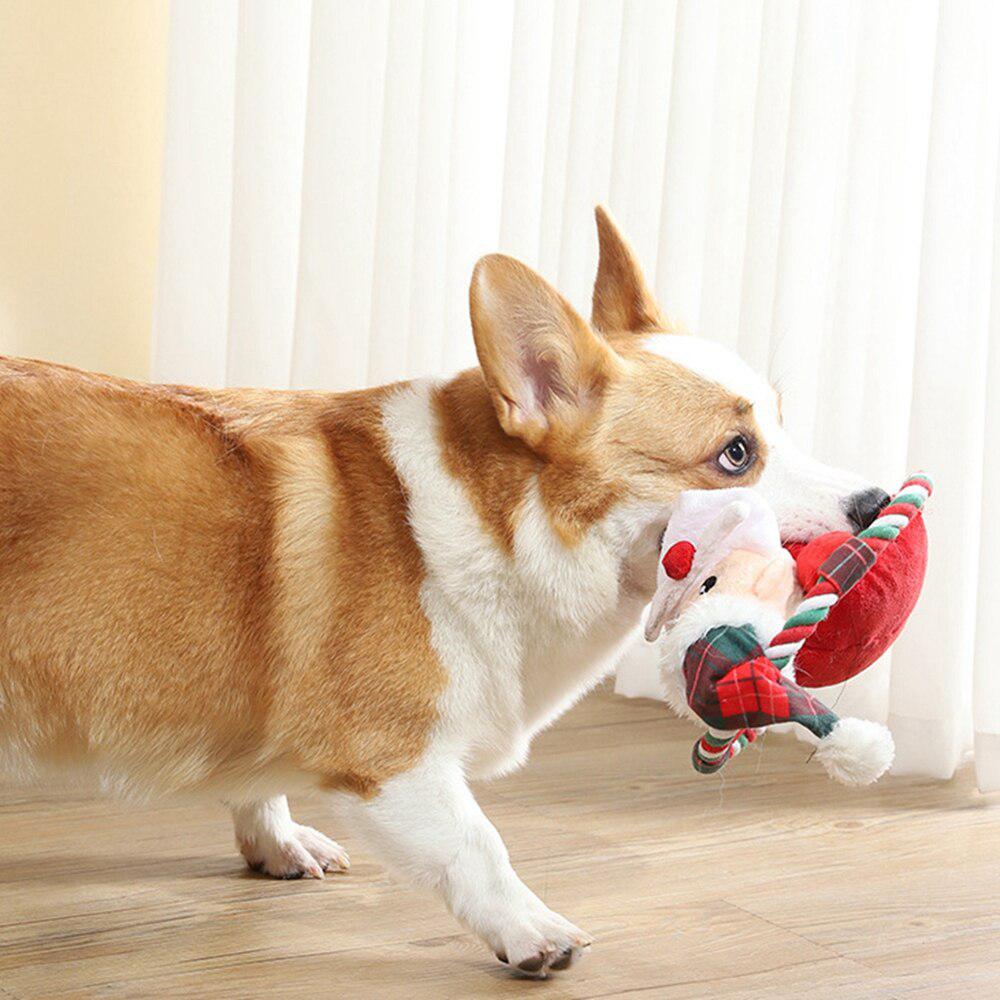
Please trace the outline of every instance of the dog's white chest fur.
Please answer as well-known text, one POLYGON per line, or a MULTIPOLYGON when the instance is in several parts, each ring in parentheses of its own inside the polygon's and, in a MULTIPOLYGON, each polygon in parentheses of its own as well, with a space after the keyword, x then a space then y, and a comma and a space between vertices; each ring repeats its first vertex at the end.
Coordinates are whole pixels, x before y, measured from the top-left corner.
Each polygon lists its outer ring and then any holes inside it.
POLYGON ((465 759, 470 775, 485 776, 511 769, 524 761, 531 737, 609 671, 634 634, 643 599, 620 594, 620 568, 629 530, 626 517, 609 516, 571 549, 561 544, 553 531, 534 485, 529 489, 520 512, 512 554, 505 552, 482 524, 462 486, 444 469, 431 398, 435 382, 422 381, 402 389, 385 407, 385 424, 393 460, 409 494, 411 526, 424 557, 428 575, 420 596, 431 627, 432 642, 451 680, 440 702, 441 716, 433 742, 465 759))

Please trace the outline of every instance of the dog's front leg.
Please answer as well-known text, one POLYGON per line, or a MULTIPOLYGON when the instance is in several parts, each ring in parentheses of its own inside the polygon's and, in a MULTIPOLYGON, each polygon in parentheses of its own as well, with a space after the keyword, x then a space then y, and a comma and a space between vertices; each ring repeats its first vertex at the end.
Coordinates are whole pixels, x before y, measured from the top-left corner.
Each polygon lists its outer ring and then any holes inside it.
POLYGON ((545 978, 549 971, 567 969, 590 945, 592 938, 544 905, 515 874, 500 836, 476 803, 457 761, 427 759, 411 771, 388 781, 374 799, 365 803, 354 801, 350 807, 356 828, 392 867, 420 885, 439 890, 453 914, 483 939, 500 960, 528 975, 545 978))
POLYGON ((323 873, 333 868, 345 870, 350 866, 347 854, 340 845, 315 829, 296 823, 291 816, 286 796, 277 796, 273 798, 230 803, 237 845, 251 869, 265 873, 277 878, 291 879, 306 876, 323 879, 323 873))

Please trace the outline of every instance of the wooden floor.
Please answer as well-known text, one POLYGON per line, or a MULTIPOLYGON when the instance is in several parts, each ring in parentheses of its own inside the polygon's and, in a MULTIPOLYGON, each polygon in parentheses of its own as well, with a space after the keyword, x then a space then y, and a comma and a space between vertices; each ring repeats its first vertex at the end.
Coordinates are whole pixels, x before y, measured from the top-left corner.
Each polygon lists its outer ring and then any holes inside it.
POLYGON ((497 997, 800 998, 1000 998, 1000 798, 977 796, 967 772, 951 784, 893 778, 866 792, 851 792, 829 782, 801 743, 777 736, 731 763, 722 776, 699 777, 687 763, 694 730, 652 702, 624 701, 602 690, 540 739, 527 770, 479 790, 480 800, 504 836, 519 874, 551 905, 598 938, 583 964, 544 983, 512 979, 432 898, 396 886, 346 830, 331 829, 319 804, 300 803, 298 817, 335 835, 352 853, 353 871, 324 881, 280 882, 249 874, 236 854, 223 809, 171 806, 138 810, 98 801, 0 789, 0 999, 88 997, 322 998, 327 997, 497 997))

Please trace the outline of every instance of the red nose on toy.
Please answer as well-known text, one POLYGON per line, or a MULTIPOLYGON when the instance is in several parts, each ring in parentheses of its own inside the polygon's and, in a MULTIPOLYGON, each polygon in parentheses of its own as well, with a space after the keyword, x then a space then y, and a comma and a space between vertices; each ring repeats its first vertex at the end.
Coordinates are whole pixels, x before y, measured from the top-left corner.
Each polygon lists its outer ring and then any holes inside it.
POLYGON ((672 545, 663 556, 662 564, 668 577, 675 580, 680 580, 686 577, 691 569, 696 550, 691 541, 681 540, 672 545))
MULTIPOLYGON (((923 583, 927 562, 927 536, 922 516, 916 514, 900 532, 894 543, 883 550, 868 573, 832 607, 829 614, 795 656, 795 676, 798 683, 808 687, 822 687, 842 682, 864 670, 886 651, 899 634, 915 605, 923 583)), ((786 546, 796 560, 796 570, 800 585, 807 592, 816 581, 819 567, 835 548, 850 536, 846 533, 830 532, 807 543, 786 546)))

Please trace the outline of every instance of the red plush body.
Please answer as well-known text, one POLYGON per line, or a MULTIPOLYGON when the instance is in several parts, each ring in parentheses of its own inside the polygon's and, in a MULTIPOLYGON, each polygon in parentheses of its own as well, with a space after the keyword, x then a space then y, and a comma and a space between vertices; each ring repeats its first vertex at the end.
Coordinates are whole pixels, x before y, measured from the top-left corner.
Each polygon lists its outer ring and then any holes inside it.
MULTIPOLYGON (((918 514, 903 528, 895 542, 882 551, 875 565, 833 608, 795 657, 795 674, 797 682, 808 687, 821 687, 841 682, 861 672, 883 654, 897 637, 915 605, 921 589, 927 564, 927 536, 922 517, 918 514)), ((820 536, 807 544, 789 545, 788 549, 796 560, 796 570, 800 586, 806 591, 815 583, 818 567, 834 548, 850 536, 846 533, 833 532, 820 536)))

